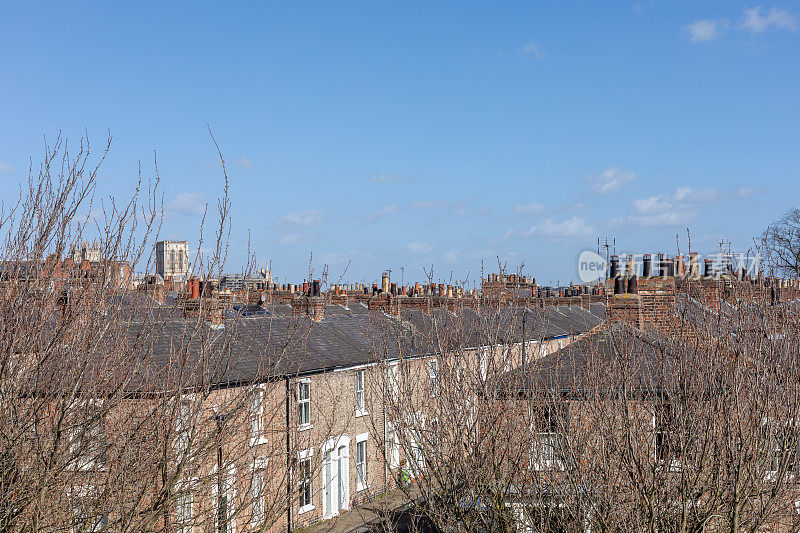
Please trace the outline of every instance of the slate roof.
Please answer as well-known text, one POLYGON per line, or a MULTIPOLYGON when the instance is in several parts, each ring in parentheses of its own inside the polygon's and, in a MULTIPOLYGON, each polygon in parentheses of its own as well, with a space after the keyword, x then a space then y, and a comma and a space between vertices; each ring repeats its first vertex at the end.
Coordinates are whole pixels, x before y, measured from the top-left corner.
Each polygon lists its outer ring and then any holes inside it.
POLYGON ((593 379, 598 376, 605 376, 615 371, 621 380, 625 381, 632 391, 654 391, 658 389, 659 377, 669 372, 672 358, 668 356, 669 350, 663 338, 655 334, 634 330, 619 323, 591 335, 585 336, 550 354, 529 363, 527 367, 514 369, 501 378, 500 387, 508 387, 520 394, 540 390, 557 390, 568 396, 578 396, 596 386, 593 379))
POLYGON ((522 338, 522 316, 525 315, 525 340, 531 341, 584 333, 601 322, 599 317, 585 310, 574 308, 516 309, 504 308, 479 312, 465 307, 455 312, 440 308, 433 309, 429 315, 415 309, 403 310, 401 320, 368 310, 359 304, 351 304, 349 309, 336 305, 325 306, 325 319, 315 323, 303 315, 293 315, 288 304, 267 305, 264 313, 224 319, 224 328, 214 327, 196 319, 183 319, 168 312, 159 320, 132 321, 125 334, 139 361, 144 362, 135 379, 126 388, 131 391, 151 390, 174 380, 181 368, 190 369, 218 387, 288 375, 309 374, 372 363, 379 359, 420 356, 432 353, 477 347, 487 344, 487 338, 506 343, 520 342, 522 338))

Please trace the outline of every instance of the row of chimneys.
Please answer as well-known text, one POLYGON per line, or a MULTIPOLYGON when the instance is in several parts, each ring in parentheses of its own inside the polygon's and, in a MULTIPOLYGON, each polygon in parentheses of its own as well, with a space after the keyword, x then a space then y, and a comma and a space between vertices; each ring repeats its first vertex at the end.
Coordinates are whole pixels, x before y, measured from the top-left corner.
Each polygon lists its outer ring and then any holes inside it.
POLYGON ((489 283, 496 282, 516 284, 527 285, 536 285, 536 277, 528 278, 528 276, 520 276, 516 274, 489 274, 486 281, 489 283))
MULTIPOLYGON (((698 254, 693 252, 689 254, 688 274, 684 256, 680 255, 671 258, 666 254, 658 254, 654 264, 650 254, 642 254, 642 277, 685 277, 696 278, 701 276, 698 254), (654 265, 657 270, 654 274, 653 270, 654 265)), ((730 257, 725 256, 721 272, 714 271, 713 260, 709 258, 704 259, 704 269, 703 276, 711 277, 719 273, 724 274, 735 275, 740 280, 745 280, 747 277, 743 268, 738 269, 734 272, 730 257)), ((636 275, 633 256, 629 255, 626 262, 625 270, 621 270, 619 256, 613 255, 610 259, 610 278, 614 279, 620 276, 632 277, 636 275)))
MULTIPOLYGON (((697 279, 701 277, 698 253, 690 253, 687 273, 685 260, 681 254, 671 258, 666 254, 658 254, 655 263, 656 273, 653 272, 653 259, 650 254, 642 254, 642 277, 671 277, 697 279)), ((720 271, 714 270, 713 259, 707 258, 703 261, 703 277, 710 278, 720 274, 734 277, 739 281, 748 281, 766 286, 783 287, 798 286, 796 281, 783 280, 779 278, 763 278, 759 275, 757 279, 751 279, 744 268, 739 268, 734 271, 731 258, 726 256, 720 271)), ((621 294, 625 293, 634 294, 638 293, 637 282, 637 275, 633 256, 629 255, 623 270, 618 256, 614 255, 610 259, 610 270, 609 277, 614 280, 614 294, 621 294)))
POLYGON ((532 295, 538 298, 565 297, 574 297, 584 295, 596 295, 601 294, 601 287, 591 287, 584 285, 576 285, 574 286, 566 287, 558 290, 558 291, 549 287, 536 287, 536 292, 532 295))

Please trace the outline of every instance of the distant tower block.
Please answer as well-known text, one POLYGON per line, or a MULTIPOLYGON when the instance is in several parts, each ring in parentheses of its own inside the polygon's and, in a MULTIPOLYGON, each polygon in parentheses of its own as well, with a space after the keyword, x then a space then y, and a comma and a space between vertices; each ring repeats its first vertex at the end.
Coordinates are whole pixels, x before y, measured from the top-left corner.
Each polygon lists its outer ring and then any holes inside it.
POLYGON ((188 241, 169 241, 165 240, 156 242, 156 273, 165 279, 169 277, 178 280, 183 280, 187 278, 190 273, 190 268, 188 252, 188 241))
POLYGON ((85 260, 91 262, 101 262, 101 252, 99 243, 93 242, 89 242, 83 241, 78 248, 73 248, 72 253, 72 259, 75 264, 79 264, 85 260))

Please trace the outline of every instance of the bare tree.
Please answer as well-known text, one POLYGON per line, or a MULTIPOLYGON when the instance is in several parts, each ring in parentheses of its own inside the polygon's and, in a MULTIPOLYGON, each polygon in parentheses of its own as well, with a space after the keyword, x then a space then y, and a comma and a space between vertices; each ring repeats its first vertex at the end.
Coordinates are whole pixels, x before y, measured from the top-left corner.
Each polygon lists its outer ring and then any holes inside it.
MULTIPOLYGON (((414 321, 414 331, 421 337, 415 351, 407 350, 397 371, 390 360, 382 363, 387 417, 391 429, 383 444, 391 474, 414 509, 442 530, 525 531, 794 531, 800 522, 795 506, 797 491, 796 465, 800 435, 795 416, 800 410, 800 377, 796 357, 800 342, 795 305, 772 306, 758 285, 728 279, 717 282, 723 302, 715 312, 687 295, 693 290, 688 281, 678 284, 679 316, 674 308, 664 312, 671 325, 668 332, 633 328, 622 323, 609 323, 607 328, 574 339, 557 351, 540 351, 547 338, 532 333, 546 329, 545 317, 511 304, 504 306, 485 299, 479 309, 464 307, 432 313, 427 322, 414 321), (525 312, 528 329, 524 359, 518 327, 525 312)), ((399 336, 393 342, 400 348, 406 343, 399 336)))
POLYGON ((795 208, 789 211, 765 230, 762 235, 763 247, 768 265, 774 268, 775 272, 793 278, 800 278, 800 210, 795 208))
MULTIPOLYGON (((91 163, 89 139, 83 139, 74 156, 61 138, 46 147, 39 173, 31 173, 18 203, 0 214, 0 229, 5 237, 0 248, 0 429, 0 528, 4 531, 191 531, 193 526, 210 531, 232 531, 234 524, 254 530, 267 530, 283 519, 297 492, 290 487, 291 460, 300 444, 287 425, 287 387, 293 369, 285 361, 302 349, 307 330, 290 320, 280 331, 254 327, 239 315, 229 316, 230 307, 216 295, 200 299, 188 315, 186 288, 176 282, 172 286, 134 285, 130 270, 140 267, 147 275, 153 264, 153 246, 160 228, 161 204, 157 166, 153 180, 141 180, 131 198, 96 201, 94 195, 100 165, 110 146, 111 137, 95 163, 91 163), (73 252, 91 235, 95 240, 99 258, 73 261, 73 252)), ((222 270, 226 258, 230 216, 226 169, 220 152, 225 182, 211 254, 204 259, 198 251, 192 275, 203 280, 222 270)))

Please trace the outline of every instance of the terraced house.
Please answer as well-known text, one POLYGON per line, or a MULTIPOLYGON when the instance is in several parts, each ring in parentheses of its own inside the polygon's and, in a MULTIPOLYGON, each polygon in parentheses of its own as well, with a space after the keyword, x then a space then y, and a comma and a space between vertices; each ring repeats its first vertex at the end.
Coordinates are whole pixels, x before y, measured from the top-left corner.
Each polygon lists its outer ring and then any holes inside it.
MULTIPOLYGON (((427 473, 425 453, 436 426, 432 417, 419 424, 399 409, 401 398, 423 406, 433 398, 444 398, 450 372, 456 365, 467 375, 487 377, 498 368, 509 368, 559 349, 602 323, 604 305, 577 299, 574 306, 536 305, 530 308, 443 296, 440 300, 383 293, 347 299, 342 291, 324 295, 313 291, 284 298, 260 298, 257 306, 238 305, 206 294, 189 306, 184 298, 158 300, 137 292, 119 292, 95 313, 87 313, 88 286, 78 288, 59 310, 75 328, 67 346, 42 361, 35 350, 21 350, 14 362, 16 371, 3 398, 24 423, 9 434, 10 480, 26 471, 34 482, 10 492, 8 523, 34 524, 36 529, 74 531, 128 530, 141 527, 180 532, 290 530, 330 520, 379 495, 416 486, 427 473), (28 502, 42 497, 46 511, 27 515, 28 502)), ((458 393, 468 400, 475 393, 465 388, 458 393)))

